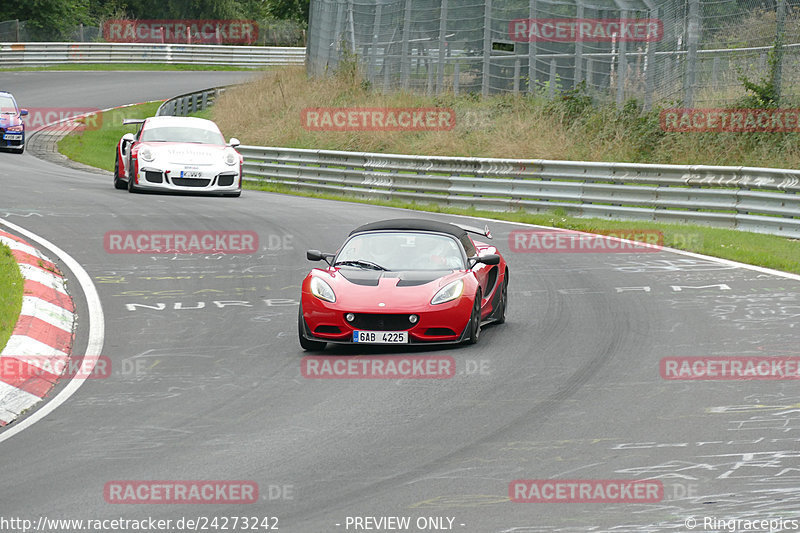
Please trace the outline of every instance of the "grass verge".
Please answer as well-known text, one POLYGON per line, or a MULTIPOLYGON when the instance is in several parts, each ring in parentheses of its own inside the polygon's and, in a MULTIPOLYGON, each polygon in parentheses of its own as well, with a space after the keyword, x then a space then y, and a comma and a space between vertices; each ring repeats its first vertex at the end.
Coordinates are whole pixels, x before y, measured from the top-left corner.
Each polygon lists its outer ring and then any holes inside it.
POLYGON ((267 70, 275 67, 257 67, 257 68, 222 65, 169 64, 151 63, 123 63, 101 64, 79 64, 65 64, 35 67, 16 67, 0 68, 0 71, 250 71, 267 70))
MULTIPOLYGON (((639 221, 616 221, 571 217, 556 211, 549 214, 536 214, 520 212, 501 212, 441 207, 434 204, 424 204, 393 201, 361 200, 341 195, 319 194, 295 191, 285 186, 247 181, 244 188, 287 194, 412 209, 423 211, 484 217, 494 219, 543 225, 589 232, 616 230, 657 230, 663 234, 665 246, 775 269, 800 274, 800 242, 780 237, 692 225, 670 224, 639 221)), ((141 118, 154 115, 159 103, 150 103, 114 110, 103 114, 101 127, 65 137, 59 143, 59 150, 73 160, 113 172, 116 143, 125 132, 134 131, 135 126, 121 126, 122 118, 141 118)), ((204 118, 211 118, 214 108, 195 114, 204 118)))
POLYGON ((0 244, 0 352, 5 347, 14 328, 21 310, 23 294, 23 280, 16 262, 10 250, 7 246, 0 244))
POLYGON ((70 159, 92 166, 113 172, 114 168, 116 146, 122 136, 127 133, 136 131, 136 125, 130 125, 124 126, 121 121, 125 118, 146 118, 154 115, 161 102, 151 102, 132 106, 110 110, 86 121, 87 125, 83 131, 64 137, 58 144, 59 151, 70 159))

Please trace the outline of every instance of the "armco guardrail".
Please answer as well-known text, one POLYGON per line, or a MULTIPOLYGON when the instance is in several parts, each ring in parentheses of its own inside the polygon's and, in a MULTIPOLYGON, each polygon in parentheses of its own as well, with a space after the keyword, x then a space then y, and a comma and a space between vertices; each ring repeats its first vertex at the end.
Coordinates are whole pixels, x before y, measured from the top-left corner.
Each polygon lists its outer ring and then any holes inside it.
POLYGON ((503 211, 520 210, 539 212, 560 208, 573 215, 702 224, 796 238, 800 238, 800 171, 763 168, 637 164, 535 160, 440 157, 247 146, 239 146, 244 158, 244 171, 248 179, 259 179, 308 191, 345 194, 362 198, 392 199, 503 211))
POLYGON ((24 43, 0 43, 0 67, 39 66, 75 63, 85 64, 122 63, 150 63, 223 65, 245 67, 257 67, 277 65, 303 64, 305 60, 305 47, 279 47, 245 46, 165 44, 125 43, 101 43, 29 42, 24 43))
POLYGON ((225 91, 225 87, 217 87, 191 93, 180 95, 167 100, 161 104, 156 112, 156 116, 185 116, 191 113, 205 109, 213 105, 217 97, 225 91))

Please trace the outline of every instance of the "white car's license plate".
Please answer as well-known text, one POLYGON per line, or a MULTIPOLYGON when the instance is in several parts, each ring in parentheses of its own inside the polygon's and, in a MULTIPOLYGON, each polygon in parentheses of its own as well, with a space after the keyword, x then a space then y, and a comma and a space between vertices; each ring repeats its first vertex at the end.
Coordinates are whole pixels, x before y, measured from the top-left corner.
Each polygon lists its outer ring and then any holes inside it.
POLYGON ((408 343, 408 331, 361 331, 357 330, 353 332, 353 342, 356 343, 381 344, 397 344, 408 343))
POLYGON ((201 172, 199 171, 192 170, 188 171, 181 171, 181 178, 201 178, 201 172))
POLYGON ((22 140, 23 137, 22 134, 10 134, 6 133, 3 137, 4 140, 22 140))

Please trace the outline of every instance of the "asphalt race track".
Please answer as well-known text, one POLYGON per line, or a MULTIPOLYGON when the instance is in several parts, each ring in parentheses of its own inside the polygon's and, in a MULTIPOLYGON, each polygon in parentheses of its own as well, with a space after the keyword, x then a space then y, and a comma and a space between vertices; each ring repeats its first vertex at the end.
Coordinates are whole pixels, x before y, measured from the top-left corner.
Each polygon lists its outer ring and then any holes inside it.
MULTIPOLYGON (((5 517, 65 519, 220 517, 278 517, 281 532, 365 531, 345 524, 353 517, 453 517, 452 530, 467 532, 609 531, 622 532, 688 531, 684 520, 696 517, 701 532, 703 517, 753 519, 798 518, 800 510, 800 391, 793 381, 669 381, 660 377, 659 360, 675 356, 800 356, 800 284, 798 280, 677 253, 520 253, 509 250, 508 235, 521 226, 490 222, 498 246, 511 266, 508 323, 484 329, 479 345, 412 352, 454 357, 458 375, 446 380, 305 379, 301 374, 296 320, 300 281, 311 266, 304 258, 308 247, 333 252, 350 229, 361 223, 396 216, 426 216, 385 208, 246 191, 240 199, 138 194, 114 190, 109 176, 62 168, 29 155, 0 154, 0 217, 55 243, 85 267, 99 292, 105 318, 104 354, 115 369, 108 378, 87 380, 69 400, 34 425, 0 443, 0 514, 5 517), (261 251, 245 255, 168 255, 109 254, 104 249, 104 233, 113 230, 240 230, 258 232, 261 251), (260 502, 252 504, 110 504, 104 498, 104 485, 113 480, 253 480, 260 486, 260 502), (651 503, 517 503, 509 501, 509 484, 516 479, 660 479, 664 488, 663 501, 651 503)), ((159 98, 240 80, 246 75, 232 72, 41 73, 3 73, 2 88, 13 91, 21 106, 110 106, 159 98)), ((79 306, 76 354, 87 348, 86 302, 78 284, 68 285, 79 306)), ((338 349, 331 354, 405 353, 391 350, 338 349)))

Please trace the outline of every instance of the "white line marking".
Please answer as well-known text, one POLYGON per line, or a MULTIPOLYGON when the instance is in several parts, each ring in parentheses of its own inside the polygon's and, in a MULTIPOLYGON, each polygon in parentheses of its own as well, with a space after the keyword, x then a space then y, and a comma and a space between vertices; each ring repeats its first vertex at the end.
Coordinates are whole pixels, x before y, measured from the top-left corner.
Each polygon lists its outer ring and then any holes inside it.
MULTIPOLYGON (((78 262, 63 250, 47 240, 19 226, 1 219, 1 223, 17 233, 35 241, 55 254, 75 276, 85 295, 88 308, 89 338, 85 355, 90 357, 92 368, 86 367, 86 373, 91 374, 97 357, 101 355, 104 342, 104 316, 99 296, 90 276, 78 262)), ((31 415, 20 422, 13 425, 7 430, 0 433, 0 443, 8 439, 39 421, 69 399, 80 387, 86 380, 79 377, 73 377, 65 387, 54 397, 31 415)))

